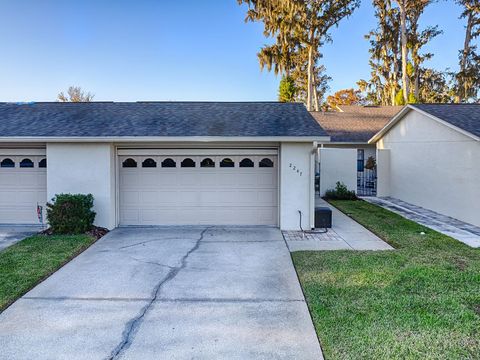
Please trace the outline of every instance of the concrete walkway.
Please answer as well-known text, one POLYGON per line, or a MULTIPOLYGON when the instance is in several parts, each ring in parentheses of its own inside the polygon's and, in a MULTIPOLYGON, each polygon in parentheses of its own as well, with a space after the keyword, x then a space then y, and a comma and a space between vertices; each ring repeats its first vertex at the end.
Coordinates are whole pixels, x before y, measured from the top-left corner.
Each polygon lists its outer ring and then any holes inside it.
POLYGON ((0 359, 18 359, 322 359, 321 349, 284 239, 278 229, 266 227, 154 227, 150 228, 119 228, 111 232, 0 314, 0 359))
POLYGON ((472 247, 476 248, 480 247, 480 227, 475 226, 458 220, 435 212, 391 197, 380 198, 374 197, 365 197, 364 200, 383 207, 402 216, 460 241, 472 247))
MULTIPOLYGON (((392 250, 392 247, 374 234, 358 223, 319 197, 316 200, 316 206, 329 207, 332 211, 332 228, 325 233, 321 234, 318 233, 314 234, 309 233, 305 234, 299 231, 284 231, 283 234, 286 241, 291 252, 295 251, 312 250, 320 251, 325 250, 392 250)), ((318 228, 316 231, 322 230, 318 228)))
POLYGON ((41 230, 41 226, 36 226, 6 225, 0 225, 0 252, 4 249, 29 236, 33 235, 41 230))

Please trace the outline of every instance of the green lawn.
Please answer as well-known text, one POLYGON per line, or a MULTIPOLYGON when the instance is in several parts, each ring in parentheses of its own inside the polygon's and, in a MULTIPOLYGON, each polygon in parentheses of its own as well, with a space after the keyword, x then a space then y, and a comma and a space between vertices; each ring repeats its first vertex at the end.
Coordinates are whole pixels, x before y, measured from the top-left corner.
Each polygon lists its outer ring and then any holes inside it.
POLYGON ((480 250, 470 248, 459 242, 386 210, 363 201, 331 201, 334 205, 394 246, 397 250, 379 252, 363 251, 297 252, 292 254, 326 359, 480 359, 480 250))
POLYGON ((52 273, 92 244, 96 239, 87 235, 64 236, 47 236, 39 235, 27 238, 8 248, 0 252, 0 312, 10 304, 52 273))

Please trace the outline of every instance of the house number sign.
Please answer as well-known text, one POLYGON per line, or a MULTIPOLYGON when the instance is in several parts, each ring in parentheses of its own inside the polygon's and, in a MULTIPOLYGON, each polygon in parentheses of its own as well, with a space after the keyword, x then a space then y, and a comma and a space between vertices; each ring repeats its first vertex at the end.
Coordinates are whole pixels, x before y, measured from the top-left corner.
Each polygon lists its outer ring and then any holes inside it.
POLYGON ((290 168, 300 176, 302 176, 303 172, 302 170, 301 172, 300 168, 299 170, 297 166, 291 163, 289 164, 289 168, 290 168))

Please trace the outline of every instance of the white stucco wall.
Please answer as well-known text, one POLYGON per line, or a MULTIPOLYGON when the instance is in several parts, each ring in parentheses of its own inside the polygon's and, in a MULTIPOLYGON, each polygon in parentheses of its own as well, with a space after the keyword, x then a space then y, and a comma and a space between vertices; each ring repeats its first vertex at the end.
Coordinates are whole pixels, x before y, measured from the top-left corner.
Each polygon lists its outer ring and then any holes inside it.
POLYGON ((86 194, 91 193, 94 197, 94 209, 97 213, 95 225, 105 227, 111 229, 115 227, 115 159, 113 146, 108 144, 61 144, 47 143, 47 157, 48 161, 47 172, 47 191, 49 201, 55 194, 66 193, 79 193, 86 194))
POLYGON ((336 182, 340 181, 346 185, 349 190, 357 191, 357 149, 355 148, 350 149, 340 148, 322 148, 319 150, 320 172, 320 193, 322 197, 327 190, 336 188, 336 182))
POLYGON ((309 229, 313 227, 314 175, 314 149, 312 143, 282 143, 280 147, 280 228, 283 230, 299 230, 299 215, 298 210, 302 211, 302 228, 309 229))
POLYGON ((377 166, 377 197, 383 197, 390 196, 390 149, 378 149, 376 154, 377 166))
POLYGON ((388 195, 441 213, 475 225, 480 226, 480 142, 469 137, 416 111, 412 110, 377 142, 377 149, 390 149, 389 161, 390 165, 390 183, 388 187, 388 195))

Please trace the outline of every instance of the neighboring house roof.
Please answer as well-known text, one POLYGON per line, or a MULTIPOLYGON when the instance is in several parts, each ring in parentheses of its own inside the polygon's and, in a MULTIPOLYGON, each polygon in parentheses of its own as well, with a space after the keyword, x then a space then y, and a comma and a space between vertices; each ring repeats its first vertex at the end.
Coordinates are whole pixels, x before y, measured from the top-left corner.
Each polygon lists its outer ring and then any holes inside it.
POLYGON ((369 143, 375 142, 383 136, 387 132, 411 110, 417 110, 431 118, 467 135, 477 140, 480 140, 480 104, 409 104, 400 112, 377 133, 370 139, 369 143))
POLYGON ((401 106, 338 106, 340 111, 334 112, 313 112, 311 113, 320 125, 331 137, 331 142, 348 143, 367 143, 369 139, 385 126, 395 114, 399 112, 402 108, 401 106))
POLYGON ((320 137, 328 140, 328 136, 301 103, 251 102, 101 102, 79 103, 39 102, 22 104, 8 103, 0 103, 0 139, 14 137, 32 137, 36 138, 51 137, 194 137, 320 137))

